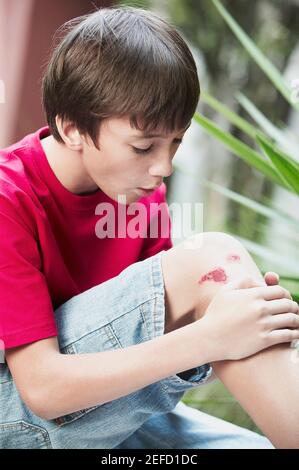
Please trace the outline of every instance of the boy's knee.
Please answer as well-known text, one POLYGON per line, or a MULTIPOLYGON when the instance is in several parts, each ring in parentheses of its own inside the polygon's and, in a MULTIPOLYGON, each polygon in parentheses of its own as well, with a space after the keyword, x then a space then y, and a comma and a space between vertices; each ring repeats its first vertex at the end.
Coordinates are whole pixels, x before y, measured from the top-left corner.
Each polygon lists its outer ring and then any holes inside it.
POLYGON ((178 246, 179 250, 177 252, 178 257, 181 261, 180 266, 185 265, 192 273, 197 272, 202 274, 207 273, 207 270, 218 267, 223 269, 223 266, 232 267, 233 265, 239 269, 245 266, 249 261, 252 262, 249 254, 246 249, 237 239, 230 235, 222 232, 205 232, 188 238, 178 246))
POLYGON ((191 322, 201 317, 205 312, 209 304, 222 286, 228 282, 252 275, 258 269, 241 243, 232 236, 222 232, 205 232, 192 237, 163 253, 162 266, 170 320, 171 325, 181 326, 181 319, 190 320, 185 316, 191 314, 191 322))
POLYGON ((214 247, 229 248, 235 247, 236 248, 240 249, 244 249, 243 245, 233 236, 229 234, 222 232, 204 232, 203 234, 204 236, 203 241, 204 239, 204 244, 209 245, 214 247))
POLYGON ((186 257, 189 261, 189 269, 191 273, 191 281, 196 291, 196 319, 203 315, 207 307, 221 287, 232 281, 253 276, 258 277, 260 274, 258 268, 244 246, 238 240, 232 236, 222 232, 205 232, 196 249, 194 250, 185 251, 186 257))
POLYGON ((179 246, 187 250, 190 249, 190 250, 195 249, 195 250, 202 249, 207 249, 210 247, 216 248, 217 247, 226 248, 235 247, 241 249, 245 249, 242 245, 236 238, 229 234, 222 232, 211 231, 207 232, 199 233, 193 236, 186 238, 179 246))

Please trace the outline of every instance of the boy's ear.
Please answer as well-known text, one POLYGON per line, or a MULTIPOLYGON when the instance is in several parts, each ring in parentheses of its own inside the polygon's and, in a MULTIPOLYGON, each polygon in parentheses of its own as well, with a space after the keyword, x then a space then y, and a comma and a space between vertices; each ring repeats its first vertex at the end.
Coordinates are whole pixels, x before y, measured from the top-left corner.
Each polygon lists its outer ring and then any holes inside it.
POLYGON ((55 121, 60 135, 64 142, 66 146, 72 150, 77 151, 82 150, 83 148, 83 143, 82 138, 78 130, 74 124, 68 121, 62 121, 62 119, 58 116, 56 116, 55 121))

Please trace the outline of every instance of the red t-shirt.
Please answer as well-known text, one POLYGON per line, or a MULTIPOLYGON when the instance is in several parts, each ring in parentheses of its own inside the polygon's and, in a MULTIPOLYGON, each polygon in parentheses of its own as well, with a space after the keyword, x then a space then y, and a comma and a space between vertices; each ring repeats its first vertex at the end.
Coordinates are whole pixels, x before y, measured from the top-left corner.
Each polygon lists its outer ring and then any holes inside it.
MULTIPOLYGON (((91 194, 81 196, 70 192, 59 181, 49 164, 39 139, 49 135, 49 127, 43 127, 7 148, 0 151, 0 344, 3 339, 5 349, 57 335, 54 310, 70 298, 117 275, 129 265, 172 247, 171 237, 160 231, 159 237, 117 237, 111 238, 99 238, 96 229, 97 222, 108 213, 96 214, 96 208, 99 203, 107 202, 114 205, 117 227, 119 203, 106 195, 101 189, 91 194)), ((146 232, 155 215, 150 210, 150 202, 166 203, 166 187, 164 183, 153 194, 138 200, 146 206, 146 232)), ((125 223, 137 216, 127 215, 125 223)), ((170 229, 171 222, 167 208, 170 229)), ((122 204, 123 209, 129 205, 122 204)))

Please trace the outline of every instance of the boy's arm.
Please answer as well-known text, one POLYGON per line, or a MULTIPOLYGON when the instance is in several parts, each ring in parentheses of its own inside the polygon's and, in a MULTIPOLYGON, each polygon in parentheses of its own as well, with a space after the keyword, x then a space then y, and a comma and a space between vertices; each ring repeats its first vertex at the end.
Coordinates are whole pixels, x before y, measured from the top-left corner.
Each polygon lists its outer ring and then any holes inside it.
POLYGON ((36 415, 48 420, 86 408, 106 403, 136 391, 148 385, 185 370, 209 362, 209 345, 206 339, 207 334, 201 324, 197 322, 195 335, 194 323, 146 342, 125 348, 86 354, 61 354, 58 347, 57 336, 6 350, 6 360, 18 390, 24 402, 36 415))

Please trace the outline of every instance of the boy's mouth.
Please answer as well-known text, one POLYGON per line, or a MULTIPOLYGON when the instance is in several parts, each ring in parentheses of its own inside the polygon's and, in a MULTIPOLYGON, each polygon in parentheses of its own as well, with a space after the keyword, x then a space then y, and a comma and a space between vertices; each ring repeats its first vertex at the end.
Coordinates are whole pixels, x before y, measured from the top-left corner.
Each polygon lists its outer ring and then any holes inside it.
POLYGON ((137 188, 137 190, 140 194, 144 195, 148 195, 155 191, 156 187, 148 189, 144 188, 137 188))

